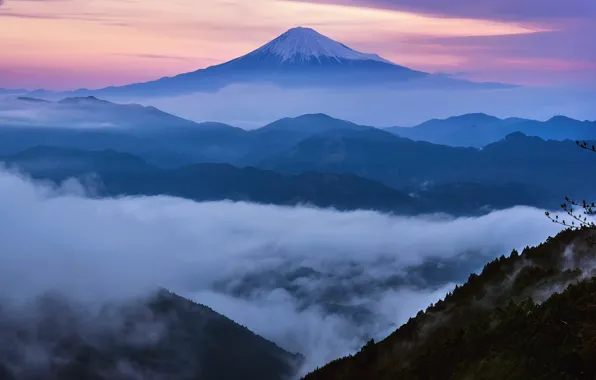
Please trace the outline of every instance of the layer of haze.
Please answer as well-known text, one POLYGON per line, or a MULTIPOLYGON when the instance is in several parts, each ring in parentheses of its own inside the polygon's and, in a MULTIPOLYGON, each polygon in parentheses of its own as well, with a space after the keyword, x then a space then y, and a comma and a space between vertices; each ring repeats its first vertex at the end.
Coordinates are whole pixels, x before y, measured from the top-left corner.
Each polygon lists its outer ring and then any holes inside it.
POLYGON ((596 100, 596 89, 588 86, 529 88, 525 87, 497 90, 440 90, 375 88, 348 90, 306 89, 286 89, 264 85, 233 85, 214 93, 196 93, 192 95, 168 98, 144 99, 129 99, 134 102, 155 106, 167 112, 196 121, 217 121, 248 129, 257 128, 278 119, 312 113, 322 113, 361 124, 381 127, 396 126, 412 126, 434 118, 446 118, 461 114, 482 112, 502 118, 517 117, 545 120, 558 115, 563 115, 581 120, 596 120, 596 110, 592 105, 596 100))
POLYGON ((540 242, 559 231, 557 226, 547 220, 540 210, 520 207, 475 218, 453 219, 445 216, 399 217, 364 211, 341 212, 300 207, 283 207, 227 202, 200 203, 168 197, 147 197, 112 199, 90 199, 81 185, 70 180, 58 188, 36 183, 13 173, 0 171, 0 211, 4 216, 0 222, 0 297, 26 299, 47 291, 58 291, 84 302, 98 303, 107 300, 143 295, 159 286, 163 286, 211 307, 286 348, 306 355, 309 369, 356 349, 366 338, 380 338, 446 292, 460 277, 447 273, 443 280, 413 274, 420 265, 432 263, 439 274, 444 262, 454 264, 467 274, 496 256, 540 242), (363 317, 352 313, 359 310, 365 313, 363 317))

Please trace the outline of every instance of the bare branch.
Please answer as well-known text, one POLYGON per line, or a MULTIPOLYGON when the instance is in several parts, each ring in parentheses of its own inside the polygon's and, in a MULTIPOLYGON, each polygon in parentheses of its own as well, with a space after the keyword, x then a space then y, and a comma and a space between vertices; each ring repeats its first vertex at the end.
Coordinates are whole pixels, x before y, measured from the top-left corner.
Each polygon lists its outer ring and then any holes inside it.
MULTIPOLYGON (((568 197, 565 197, 565 202, 559 207, 569 216, 570 220, 569 221, 559 217, 558 215, 552 216, 550 212, 545 212, 545 216, 553 222, 569 228, 575 230, 589 228, 596 228, 596 224, 592 219, 588 220, 588 217, 596 215, 596 202, 588 202, 584 200, 580 202, 573 200, 568 197)), ((596 152, 596 145, 589 145, 586 141, 581 142, 576 140, 576 145, 583 149, 596 152)))

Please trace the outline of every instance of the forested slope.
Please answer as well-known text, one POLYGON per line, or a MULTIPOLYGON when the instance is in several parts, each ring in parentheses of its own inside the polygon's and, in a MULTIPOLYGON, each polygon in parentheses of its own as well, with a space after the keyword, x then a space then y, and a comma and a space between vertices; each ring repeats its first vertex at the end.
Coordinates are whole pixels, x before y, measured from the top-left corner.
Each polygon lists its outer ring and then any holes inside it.
POLYGON ((592 231, 585 229, 578 231, 565 231, 537 247, 525 249, 520 256, 515 250, 508 258, 502 257, 486 265, 480 275, 472 274, 466 284, 457 288, 445 298, 410 320, 386 339, 376 344, 372 341, 357 354, 334 362, 306 376, 304 380, 367 379, 417 379, 465 380, 470 379, 596 379, 596 281, 592 278, 596 249, 591 239, 592 231))

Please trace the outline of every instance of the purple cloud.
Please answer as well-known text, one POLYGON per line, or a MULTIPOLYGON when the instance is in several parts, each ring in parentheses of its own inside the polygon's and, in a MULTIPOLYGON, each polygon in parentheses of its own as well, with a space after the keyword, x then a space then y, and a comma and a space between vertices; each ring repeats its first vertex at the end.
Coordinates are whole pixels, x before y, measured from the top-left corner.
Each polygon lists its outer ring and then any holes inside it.
POLYGON ((523 20, 532 21, 568 18, 584 18, 596 16, 596 0, 459 0, 455 1, 441 0, 298 0, 305 2, 347 5, 416 12, 430 15, 450 17, 480 18, 485 19, 519 21, 523 20))

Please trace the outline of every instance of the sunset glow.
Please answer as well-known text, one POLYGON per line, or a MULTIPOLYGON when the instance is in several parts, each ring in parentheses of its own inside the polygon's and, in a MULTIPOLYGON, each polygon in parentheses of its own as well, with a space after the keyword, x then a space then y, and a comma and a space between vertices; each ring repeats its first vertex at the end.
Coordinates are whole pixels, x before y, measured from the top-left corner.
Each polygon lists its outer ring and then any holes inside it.
MULTIPOLYGON (((39 1, 7 0, 0 9, 0 87, 52 88, 65 89, 123 84, 191 71, 228 60, 247 53, 294 26, 309 26, 360 51, 376 53, 395 62, 428 71, 465 71, 477 63, 476 57, 483 54, 482 49, 450 48, 440 40, 522 36, 556 31, 556 26, 543 23, 432 16, 419 13, 365 7, 279 0, 178 0, 167 2, 152 0, 51 0, 39 1)), ((525 62, 532 57, 504 57, 510 62, 517 60, 525 62)), ((575 62, 574 67, 585 65, 575 62)))

